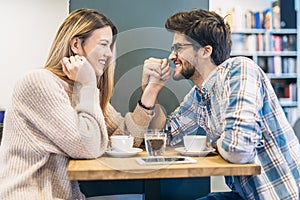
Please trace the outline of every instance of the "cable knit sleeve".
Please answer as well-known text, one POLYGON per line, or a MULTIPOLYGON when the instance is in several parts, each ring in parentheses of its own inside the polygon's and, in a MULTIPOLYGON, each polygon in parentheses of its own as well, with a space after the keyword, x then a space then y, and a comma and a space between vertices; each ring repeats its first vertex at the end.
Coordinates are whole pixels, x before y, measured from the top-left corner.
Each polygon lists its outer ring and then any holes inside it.
POLYGON ((150 114, 150 115, 145 111, 138 104, 136 107, 133 112, 129 112, 125 114, 125 118, 118 112, 114 109, 112 105, 109 104, 107 108, 108 116, 106 120, 106 123, 109 135, 131 134, 131 135, 135 137, 134 144, 135 147, 139 147, 143 140, 144 134, 148 128, 150 123, 154 116, 154 113, 150 114))
POLYGON ((17 85, 14 91, 14 104, 17 104, 18 114, 21 115, 23 120, 29 121, 35 133, 36 134, 27 139, 33 142, 38 142, 36 146, 32 146, 38 151, 46 151, 51 153, 62 154, 75 158, 95 158, 101 156, 106 149, 108 138, 103 115, 99 104, 99 90, 95 87, 82 87, 79 96, 79 102, 74 109, 71 105, 70 100, 59 79, 53 74, 46 70, 37 70, 25 76, 17 85))

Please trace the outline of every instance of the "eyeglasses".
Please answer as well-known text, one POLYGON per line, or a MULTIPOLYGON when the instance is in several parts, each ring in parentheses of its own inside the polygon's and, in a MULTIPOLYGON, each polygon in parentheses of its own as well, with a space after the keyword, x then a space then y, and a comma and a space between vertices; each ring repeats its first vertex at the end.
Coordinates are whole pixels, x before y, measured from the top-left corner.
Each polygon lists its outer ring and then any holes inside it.
POLYGON ((173 44, 171 48, 171 52, 175 52, 173 53, 178 54, 178 51, 184 46, 192 46, 195 44, 189 43, 184 44, 178 43, 174 44, 173 44))

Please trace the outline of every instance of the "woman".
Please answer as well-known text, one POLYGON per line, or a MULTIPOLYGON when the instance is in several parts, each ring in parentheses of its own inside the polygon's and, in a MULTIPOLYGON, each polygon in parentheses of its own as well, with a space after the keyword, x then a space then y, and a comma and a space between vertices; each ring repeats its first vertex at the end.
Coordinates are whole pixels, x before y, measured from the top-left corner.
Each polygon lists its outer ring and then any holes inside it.
POLYGON ((143 74, 145 86, 141 100, 133 112, 128 114, 123 118, 109 103, 112 94, 113 86, 114 66, 112 60, 117 30, 110 20, 95 10, 89 9, 80 9, 73 12, 64 20, 57 33, 53 43, 44 69, 35 70, 25 75, 16 85, 13 92, 10 106, 6 111, 3 139, 0 149, 0 199, 85 199, 84 195, 80 191, 78 183, 67 179, 67 167, 69 158, 89 159, 101 156, 106 150, 109 136, 115 134, 130 134, 135 136, 135 147, 141 143, 143 134, 148 127, 150 122, 155 123, 153 119, 154 113, 159 116, 160 108, 150 109, 155 103, 156 98, 165 81, 170 76, 170 69, 165 59, 161 64, 167 66, 162 70, 149 68, 146 62, 143 74), (163 74, 161 78, 149 83, 147 79, 151 74, 158 77, 163 74))

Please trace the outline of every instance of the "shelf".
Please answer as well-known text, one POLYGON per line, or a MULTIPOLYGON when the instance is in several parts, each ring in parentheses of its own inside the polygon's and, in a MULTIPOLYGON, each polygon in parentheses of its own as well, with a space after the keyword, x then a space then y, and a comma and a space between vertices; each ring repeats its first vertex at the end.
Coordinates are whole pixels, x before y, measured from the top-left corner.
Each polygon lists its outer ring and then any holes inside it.
POLYGON ((266 12, 273 8, 271 3, 269 1, 265 0, 253 3, 253 0, 248 0, 238 3, 236 1, 230 0, 223 4, 219 3, 211 3, 217 11, 223 14, 224 18, 229 12, 232 18, 229 19, 232 35, 232 44, 231 57, 244 56, 253 60, 265 72, 267 77, 270 81, 284 111, 288 120, 292 123, 298 118, 300 117, 300 27, 300 14, 299 9, 296 9, 296 26, 287 26, 292 28, 281 28, 280 19, 276 17, 276 15, 267 16, 266 12), (271 21, 273 23, 266 23, 271 21))
POLYGON ((284 107, 297 107, 297 105, 298 105, 296 101, 292 102, 283 102, 279 101, 281 106, 284 107))
POLYGON ((287 97, 278 99, 289 121, 293 123, 294 116, 298 116, 299 104, 299 92, 297 86, 297 84, 299 89, 299 74, 295 73, 299 71, 299 52, 295 51, 288 51, 291 50, 295 50, 299 47, 299 42, 297 42, 297 29, 277 29, 273 30, 257 29, 245 29, 232 32, 237 36, 232 38, 234 43, 236 40, 236 51, 231 51, 231 56, 245 56, 250 58, 256 62, 265 71, 272 72, 274 73, 267 73, 267 76, 271 81, 275 91, 278 96, 287 97), (281 48, 282 42, 284 37, 289 39, 292 38, 294 43, 297 43, 290 49, 285 49, 285 51, 269 51, 269 49, 280 50, 285 48, 281 48), (268 51, 256 51, 258 49, 268 49, 268 51))
POLYGON ((295 56, 296 58, 297 54, 297 51, 256 51, 252 52, 246 51, 233 51, 231 54, 231 56, 236 56, 240 55, 247 56, 295 56))
POLYGON ((257 53, 255 52, 241 51, 233 51, 231 54, 231 56, 244 56, 251 57, 255 54, 257 53))
POLYGON ((288 73, 283 73, 279 75, 275 74, 267 73, 268 78, 271 79, 297 79, 298 77, 299 76, 295 73, 293 73, 287 74, 288 73))
POLYGON ((266 33, 273 34, 297 34, 297 29, 275 29, 271 30, 261 29, 243 29, 239 30, 234 30, 233 29, 232 34, 268 34, 266 33))

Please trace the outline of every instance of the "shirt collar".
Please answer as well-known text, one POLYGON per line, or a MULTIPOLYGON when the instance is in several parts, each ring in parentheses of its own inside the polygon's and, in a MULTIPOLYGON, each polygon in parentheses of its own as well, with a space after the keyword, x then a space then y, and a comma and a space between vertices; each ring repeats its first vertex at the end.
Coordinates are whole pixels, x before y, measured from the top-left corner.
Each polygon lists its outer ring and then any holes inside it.
POLYGON ((198 88, 200 91, 204 89, 205 90, 209 92, 209 93, 211 92, 214 85, 216 81, 217 77, 217 69, 215 68, 209 75, 205 81, 203 82, 201 90, 200 88, 198 88))

